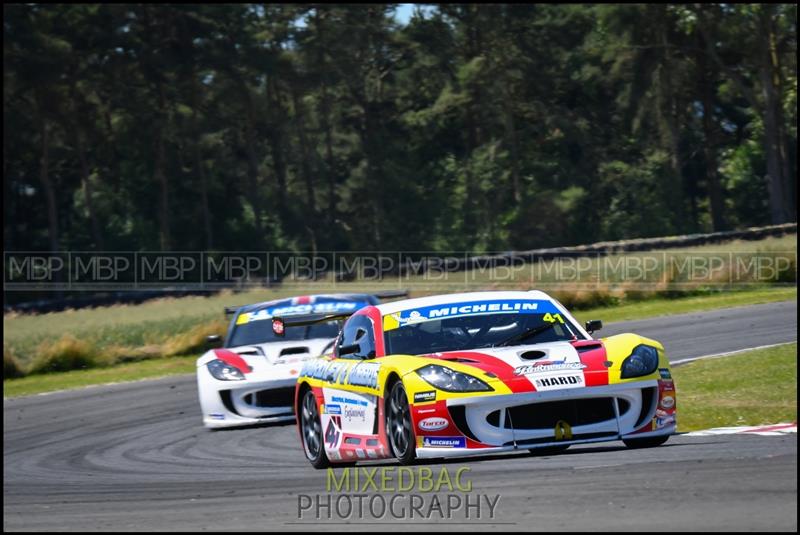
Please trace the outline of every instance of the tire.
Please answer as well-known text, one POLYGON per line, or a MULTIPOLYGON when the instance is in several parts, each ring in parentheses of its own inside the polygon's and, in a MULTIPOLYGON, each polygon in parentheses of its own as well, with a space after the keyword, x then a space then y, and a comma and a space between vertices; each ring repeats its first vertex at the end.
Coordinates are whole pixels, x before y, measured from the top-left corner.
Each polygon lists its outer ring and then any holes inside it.
POLYGON ((644 448, 655 447, 659 446, 663 444, 669 439, 670 435, 665 435, 663 436, 651 437, 647 438, 631 439, 623 439, 624 444, 629 448, 635 449, 640 448, 644 448))
POLYGON ((415 452, 416 446, 407 394, 402 382, 398 380, 390 387, 388 397, 384 400, 386 432, 389 445, 394 456, 404 465, 411 464, 416 457, 415 452))
POLYGON ((297 416, 300 425, 301 439, 306 457, 313 466, 318 469, 328 468, 331 464, 325 453, 323 436, 319 412, 315 396, 312 390, 308 389, 303 396, 300 405, 297 416))
POLYGON ((569 444, 565 445, 550 446, 538 448, 532 448, 529 450, 533 455, 538 456, 542 456, 555 455, 567 450, 570 446, 569 444))

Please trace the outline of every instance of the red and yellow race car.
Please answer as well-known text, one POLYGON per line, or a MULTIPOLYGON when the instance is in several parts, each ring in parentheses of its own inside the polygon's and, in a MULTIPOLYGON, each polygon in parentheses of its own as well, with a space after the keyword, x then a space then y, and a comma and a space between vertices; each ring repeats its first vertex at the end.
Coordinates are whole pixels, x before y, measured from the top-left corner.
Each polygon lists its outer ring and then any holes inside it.
MULTIPOLYGON (((362 308, 348 317, 334 345, 333 355, 305 362, 297 383, 295 400, 298 428, 303 449, 310 463, 319 469, 335 463, 394 457, 407 464, 418 458, 442 458, 527 449, 554 454, 573 444, 621 440, 630 448, 662 445, 676 430, 676 391, 662 344, 631 333, 596 339, 590 335, 603 325, 595 319, 583 328, 558 301, 539 291, 516 292, 477 292, 409 299, 362 308)), ((332 314, 272 319, 276 334, 291 326, 343 318, 332 314)))

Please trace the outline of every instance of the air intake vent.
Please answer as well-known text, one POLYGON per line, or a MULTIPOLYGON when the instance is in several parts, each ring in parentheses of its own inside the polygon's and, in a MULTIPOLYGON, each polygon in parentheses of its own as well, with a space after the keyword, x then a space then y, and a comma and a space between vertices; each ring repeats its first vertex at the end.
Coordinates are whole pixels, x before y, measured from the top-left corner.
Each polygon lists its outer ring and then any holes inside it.
POLYGON ((654 409, 654 402, 656 401, 657 387, 642 388, 642 398, 640 414, 633 429, 637 429, 644 424, 654 409))
POLYGON ((576 349, 579 353, 581 353, 596 350, 602 348, 602 344, 592 344, 588 345, 577 346, 576 349))
POLYGON ((478 441, 477 437, 473 433, 466 421, 466 411, 465 406, 461 405, 448 406, 448 408, 451 418, 458 429, 464 435, 473 440, 478 441))
POLYGON ((526 360, 534 360, 543 358, 547 356, 546 352, 535 350, 533 351, 527 351, 519 354, 519 358, 526 360))
POLYGON ((279 356, 282 356, 298 354, 305 354, 309 353, 309 347, 300 346, 296 347, 285 348, 281 350, 279 356))

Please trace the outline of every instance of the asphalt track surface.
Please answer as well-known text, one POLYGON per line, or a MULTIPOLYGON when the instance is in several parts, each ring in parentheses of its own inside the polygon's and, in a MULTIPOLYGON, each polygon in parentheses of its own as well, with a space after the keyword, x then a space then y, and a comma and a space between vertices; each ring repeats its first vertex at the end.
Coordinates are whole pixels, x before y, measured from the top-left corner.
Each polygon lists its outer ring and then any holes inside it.
MULTIPOLYGON (((194 377, 182 376, 4 400, 4 530, 291 530, 332 531, 422 529, 439 531, 486 530, 637 530, 660 531, 703 530, 797 530, 797 434, 778 436, 729 435, 702 437, 675 436, 659 448, 627 450, 621 442, 576 446, 557 456, 534 456, 525 452, 424 465, 437 477, 444 466, 453 481, 458 468, 467 467, 460 482, 472 484, 471 492, 450 491, 445 484, 436 492, 404 491, 375 493, 375 489, 327 492, 325 471, 314 470, 303 457, 294 424, 209 432, 201 426, 194 377), (381 504, 393 505, 394 511, 381 512, 381 504), (441 501, 441 511, 434 506, 434 495, 441 501), (467 517, 464 500, 473 504, 467 517), (487 503, 499 496, 493 511, 487 503)), ((797 308, 795 301, 607 325, 603 335, 631 330, 663 341, 672 360, 796 340, 797 308)), ((390 488, 397 485, 397 465, 388 461, 377 466, 388 470, 390 488)))

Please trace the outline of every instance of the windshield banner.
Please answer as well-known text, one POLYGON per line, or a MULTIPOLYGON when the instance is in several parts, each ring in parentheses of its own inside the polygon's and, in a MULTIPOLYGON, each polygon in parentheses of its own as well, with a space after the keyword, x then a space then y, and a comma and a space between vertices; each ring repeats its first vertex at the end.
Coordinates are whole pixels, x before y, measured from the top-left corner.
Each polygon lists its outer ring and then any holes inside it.
POLYGON ((237 319, 237 324, 241 324, 251 322, 270 319, 275 316, 279 317, 300 314, 324 314, 354 311, 368 304, 363 302, 343 301, 331 301, 329 302, 319 302, 307 304, 275 306, 248 313, 242 313, 237 319))
POLYGON ((396 328, 423 322, 449 318, 490 314, 537 314, 556 313, 560 312, 552 302, 547 300, 493 300, 489 301, 482 301, 442 304, 412 309, 384 316, 384 330, 388 331, 396 328))

